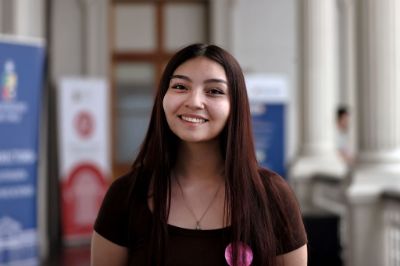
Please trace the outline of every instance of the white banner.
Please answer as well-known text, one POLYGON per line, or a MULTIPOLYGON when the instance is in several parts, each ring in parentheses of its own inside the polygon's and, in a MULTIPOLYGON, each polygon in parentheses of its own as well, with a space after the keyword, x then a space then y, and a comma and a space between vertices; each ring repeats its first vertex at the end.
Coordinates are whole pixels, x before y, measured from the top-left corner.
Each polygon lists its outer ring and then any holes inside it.
POLYGON ((106 80, 79 78, 65 78, 60 81, 58 88, 58 124, 59 162, 62 204, 62 225, 64 238, 67 242, 85 240, 91 235, 94 221, 106 190, 108 182, 111 177, 109 118, 110 111, 109 104, 109 92, 106 80))
POLYGON ((247 74, 245 77, 247 89, 249 100, 253 103, 287 103, 289 99, 288 81, 286 77, 282 75, 274 74, 255 73, 251 74, 247 74))

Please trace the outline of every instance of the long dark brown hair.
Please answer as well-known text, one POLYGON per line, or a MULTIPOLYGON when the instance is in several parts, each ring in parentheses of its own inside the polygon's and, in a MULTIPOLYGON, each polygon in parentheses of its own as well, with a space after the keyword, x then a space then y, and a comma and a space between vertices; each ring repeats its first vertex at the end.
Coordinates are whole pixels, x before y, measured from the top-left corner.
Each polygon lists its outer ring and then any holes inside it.
MULTIPOLYGON (((182 49, 173 56, 165 68, 156 95, 149 126, 146 136, 136 159, 133 164, 131 174, 136 182, 143 182, 148 189, 151 183, 153 202, 153 221, 150 252, 151 260, 149 264, 163 265, 165 261, 165 253, 167 237, 167 224, 170 202, 171 180, 170 174, 176 160, 179 141, 168 126, 163 108, 163 99, 169 87, 170 79, 177 67, 183 63, 195 57, 203 56, 218 63, 224 68, 228 83, 230 102, 231 106, 228 121, 220 136, 221 153, 225 161, 225 216, 230 223, 233 243, 244 242, 251 246, 254 254, 253 264, 275 266, 276 262, 277 245, 273 231, 273 225, 270 212, 271 206, 275 204, 265 190, 265 182, 261 176, 256 158, 251 128, 251 121, 249 105, 244 77, 240 66, 233 56, 218 46, 202 44, 194 44, 182 49)), ((238 266, 237 244, 233 244, 233 259, 238 266)))

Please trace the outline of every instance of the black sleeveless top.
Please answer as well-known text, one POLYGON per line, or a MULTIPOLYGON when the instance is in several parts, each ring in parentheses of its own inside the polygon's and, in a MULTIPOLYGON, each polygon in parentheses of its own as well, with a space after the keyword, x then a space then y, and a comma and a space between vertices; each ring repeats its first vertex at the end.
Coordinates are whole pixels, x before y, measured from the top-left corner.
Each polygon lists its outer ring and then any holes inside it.
MULTIPOLYGON (((147 259, 147 249, 150 239, 152 220, 152 215, 146 200, 127 201, 132 182, 132 178, 128 175, 116 179, 110 187, 104 199, 94 226, 94 230, 103 237, 116 244, 129 249, 129 265, 146 265, 147 259), (133 217, 133 223, 128 222, 133 217), (129 229, 129 224, 134 227, 129 229), (129 213, 134 210, 134 214, 129 213)), ((219 229, 205 230, 186 229, 168 224, 168 240, 166 265, 176 266, 180 265, 193 266, 215 265, 216 266, 229 265, 227 259, 231 236, 231 228, 227 227, 219 229)), ((272 184, 280 190, 281 199, 285 201, 283 213, 288 216, 292 230, 288 230, 278 221, 274 222, 275 235, 278 239, 278 245, 277 256, 294 250, 308 243, 300 211, 294 194, 284 179, 273 173, 269 177, 272 184), (289 231, 293 233, 288 235, 289 231)))

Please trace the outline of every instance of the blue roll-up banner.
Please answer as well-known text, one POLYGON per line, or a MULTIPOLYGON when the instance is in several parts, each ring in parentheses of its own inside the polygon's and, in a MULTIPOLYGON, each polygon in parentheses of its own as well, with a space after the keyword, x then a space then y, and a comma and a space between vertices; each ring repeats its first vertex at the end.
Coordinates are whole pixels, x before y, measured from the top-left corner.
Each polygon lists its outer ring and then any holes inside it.
POLYGON ((286 147, 286 113, 288 98, 288 94, 287 81, 285 77, 280 75, 258 74, 250 74, 246 76, 246 85, 248 90, 248 94, 250 102, 256 153, 258 162, 263 166, 277 173, 286 178, 286 164, 285 160, 286 155, 285 151, 286 147))
POLYGON ((37 177, 40 101, 42 93, 44 57, 45 54, 43 42, 39 40, 32 41, 0 36, 0 265, 38 265, 37 201, 37 177))

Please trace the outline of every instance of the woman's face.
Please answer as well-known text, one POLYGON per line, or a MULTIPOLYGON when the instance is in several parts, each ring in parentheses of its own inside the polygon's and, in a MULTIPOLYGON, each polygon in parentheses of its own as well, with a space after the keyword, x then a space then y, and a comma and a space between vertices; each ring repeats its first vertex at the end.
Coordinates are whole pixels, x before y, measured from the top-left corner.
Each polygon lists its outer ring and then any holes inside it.
POLYGON ((230 111, 230 106, 228 82, 224 69, 221 65, 205 57, 196 57, 185 62, 176 69, 171 78, 168 90, 163 100, 163 107, 169 127, 181 140, 188 142, 204 142, 216 139, 223 129, 227 121, 230 111))

